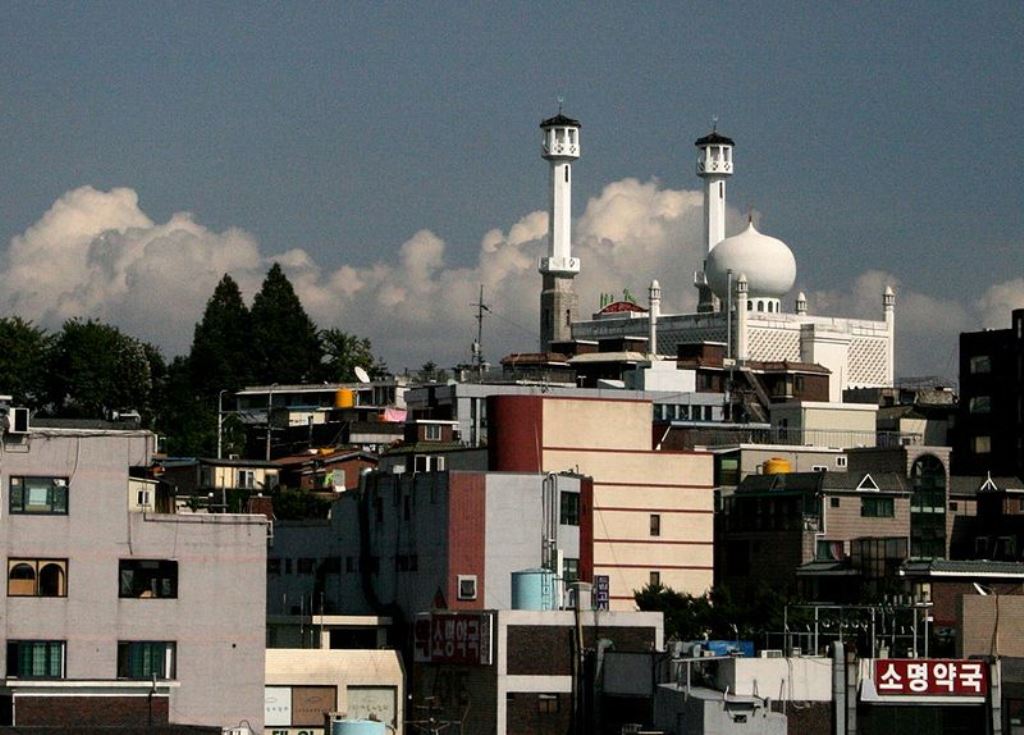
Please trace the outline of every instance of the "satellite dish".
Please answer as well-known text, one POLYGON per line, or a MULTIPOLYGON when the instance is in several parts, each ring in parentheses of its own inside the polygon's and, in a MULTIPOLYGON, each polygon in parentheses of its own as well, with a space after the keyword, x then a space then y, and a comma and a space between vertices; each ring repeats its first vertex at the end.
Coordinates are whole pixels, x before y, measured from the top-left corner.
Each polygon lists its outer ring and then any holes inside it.
POLYGON ((359 382, 365 384, 370 382, 370 376, 364 368, 360 366, 356 366, 354 369, 355 376, 359 382))

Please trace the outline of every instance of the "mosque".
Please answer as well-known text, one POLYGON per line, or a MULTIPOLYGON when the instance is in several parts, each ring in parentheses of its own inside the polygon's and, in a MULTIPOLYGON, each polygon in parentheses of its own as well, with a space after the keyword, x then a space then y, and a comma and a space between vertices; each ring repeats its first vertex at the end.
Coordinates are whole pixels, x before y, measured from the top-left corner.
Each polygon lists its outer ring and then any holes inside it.
POLYGON ((571 254, 571 163, 580 156, 580 122, 560 114, 542 122, 542 157, 550 163, 549 252, 540 262, 543 285, 541 297, 541 351, 547 351, 552 344, 645 336, 652 359, 659 355, 675 357, 680 345, 707 342, 725 343, 728 354, 741 367, 748 361, 809 363, 821 365, 831 371, 830 401, 841 401, 843 389, 892 386, 894 378, 894 341, 895 295, 889 286, 880 295, 882 320, 871 320, 810 314, 804 293, 797 294, 792 313, 784 310, 783 299, 792 289, 796 279, 796 260, 790 248, 779 239, 758 232, 751 219, 742 232, 725 237, 726 183, 734 172, 734 141, 716 130, 694 142, 698 152, 695 171, 704 184, 704 230, 707 252, 703 271, 694 275, 699 299, 696 313, 660 314, 661 289, 657 280, 651 283, 648 308, 622 302, 610 304, 587 319, 580 319, 572 280, 581 270, 580 260, 571 254))

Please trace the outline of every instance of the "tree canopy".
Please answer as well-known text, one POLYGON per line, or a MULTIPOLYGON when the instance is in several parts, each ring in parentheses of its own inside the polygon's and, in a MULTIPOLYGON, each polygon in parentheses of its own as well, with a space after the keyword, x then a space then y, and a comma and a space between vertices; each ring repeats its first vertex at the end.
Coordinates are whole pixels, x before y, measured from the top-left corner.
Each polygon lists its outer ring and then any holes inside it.
POLYGON ((214 396, 221 390, 234 391, 252 381, 251 365, 252 335, 249 311, 244 302, 237 283, 226 273, 216 287, 206 306, 202 319, 195 327, 193 340, 188 360, 192 388, 197 395, 214 396))
POLYGON ((321 346, 315 325, 306 313, 290 282, 279 265, 275 262, 254 299, 251 311, 253 367, 255 380, 261 383, 300 383, 319 379, 321 363, 321 346))
POLYGON ((11 395, 15 405, 26 406, 37 409, 45 405, 47 388, 45 377, 49 352, 54 339, 43 330, 18 317, 0 318, 0 345, 4 346, 0 352, 0 392, 11 395))
POLYGON ((60 333, 56 335, 48 360, 48 391, 49 404, 55 413, 66 416, 107 418, 115 411, 135 410, 145 417, 153 414, 154 373, 163 373, 163 362, 158 350, 122 333, 115 327, 92 320, 71 319, 65 323, 60 333))

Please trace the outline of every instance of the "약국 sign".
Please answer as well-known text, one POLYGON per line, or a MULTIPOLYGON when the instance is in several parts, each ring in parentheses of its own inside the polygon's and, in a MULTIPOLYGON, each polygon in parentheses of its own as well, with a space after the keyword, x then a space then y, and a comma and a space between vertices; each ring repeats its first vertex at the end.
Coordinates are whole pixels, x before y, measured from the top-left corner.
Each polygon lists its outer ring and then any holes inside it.
POLYGON ((975 660, 920 659, 876 659, 874 663, 874 682, 877 693, 883 696, 965 696, 976 697, 988 695, 988 668, 986 662, 975 660))

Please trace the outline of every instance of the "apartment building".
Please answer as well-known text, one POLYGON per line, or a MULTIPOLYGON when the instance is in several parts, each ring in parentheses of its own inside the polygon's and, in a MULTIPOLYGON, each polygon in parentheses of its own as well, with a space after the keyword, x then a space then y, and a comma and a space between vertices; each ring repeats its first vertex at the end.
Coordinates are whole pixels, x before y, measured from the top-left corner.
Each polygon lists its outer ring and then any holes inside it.
POLYGON ((634 592, 653 582, 684 592, 701 595, 712 585, 713 559, 713 456, 705 451, 654 451, 652 433, 652 401, 538 395, 534 396, 496 396, 489 399, 489 461, 492 471, 545 472, 572 471, 592 478, 592 492, 583 491, 582 504, 592 509, 592 526, 580 525, 581 568, 592 568, 594 586, 608 591, 612 610, 635 610, 634 592))
POLYGON ((265 622, 264 596, 267 522, 262 516, 174 514, 166 502, 158 502, 158 483, 133 477, 149 467, 156 438, 151 432, 108 429, 98 422, 90 429, 69 429, 39 424, 3 435, 0 459, 0 540, 5 556, 7 583, 0 601, 1 638, 6 655, 0 662, 0 724, 27 727, 157 728, 168 723, 226 728, 248 723, 257 733, 262 726, 265 622))

